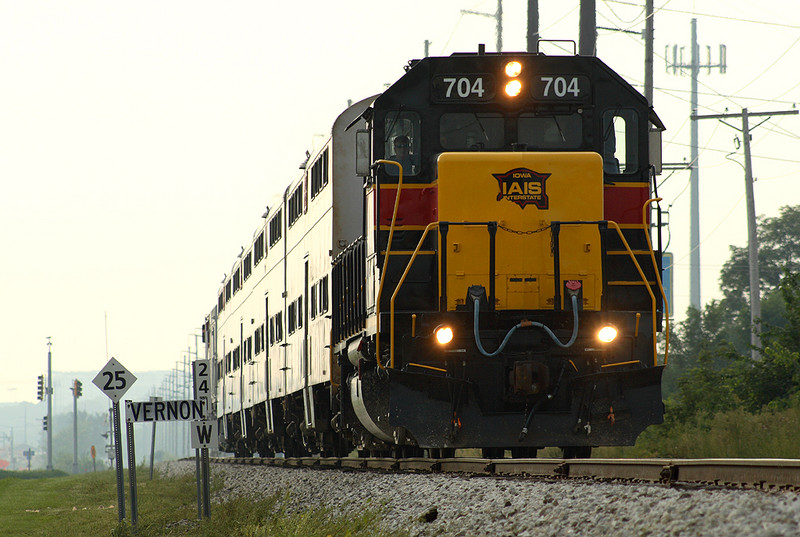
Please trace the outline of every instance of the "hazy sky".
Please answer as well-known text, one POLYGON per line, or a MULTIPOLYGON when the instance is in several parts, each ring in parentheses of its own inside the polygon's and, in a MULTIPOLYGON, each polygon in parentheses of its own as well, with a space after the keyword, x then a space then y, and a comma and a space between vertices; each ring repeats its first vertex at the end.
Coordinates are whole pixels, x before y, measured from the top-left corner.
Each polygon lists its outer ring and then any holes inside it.
MULTIPOLYGON (((494 13, 496 1, 408 0, 402 3, 349 0, 334 2, 216 2, 175 0, 154 2, 0 0, 0 260, 4 298, 0 315, 0 362, 4 367, 0 388, 0 401, 36 400, 36 375, 46 372, 47 336, 52 336, 55 371, 98 371, 107 361, 104 317, 108 319, 108 352, 133 372, 172 368, 193 341, 192 335, 215 303, 218 284, 254 231, 269 200, 297 175, 305 150, 322 138, 346 103, 376 93, 402 75, 406 61, 423 56, 426 38, 432 55, 476 50, 479 42, 495 51, 495 22, 490 18, 460 13, 461 8, 494 13)), ((699 113, 787 110, 800 100, 800 19, 795 0, 768 0, 755 6, 750 0, 655 0, 655 107, 667 126, 664 161, 679 162, 689 158, 689 77, 665 72, 665 46, 681 45, 688 62, 691 18, 696 16, 703 59, 707 45, 716 64, 719 43, 727 44, 727 74, 701 72, 699 113)), ((742 150, 735 152, 737 131, 712 119, 700 123, 702 301, 718 296, 717 278, 730 244, 746 244, 742 150)), ((784 116, 767 122, 752 133, 757 213, 775 216, 780 206, 800 203, 800 117, 784 116)), ((677 172, 659 189, 670 212, 669 248, 676 258, 675 310, 680 318, 688 307, 689 173, 677 172)), ((598 55, 636 86, 643 82, 644 43, 638 35, 599 30, 598 55)), ((540 30, 544 38, 578 40, 578 0, 541 0, 540 30)), ((597 25, 642 31, 644 0, 597 1, 597 25)), ((504 50, 525 50, 526 1, 504 1, 504 50)))

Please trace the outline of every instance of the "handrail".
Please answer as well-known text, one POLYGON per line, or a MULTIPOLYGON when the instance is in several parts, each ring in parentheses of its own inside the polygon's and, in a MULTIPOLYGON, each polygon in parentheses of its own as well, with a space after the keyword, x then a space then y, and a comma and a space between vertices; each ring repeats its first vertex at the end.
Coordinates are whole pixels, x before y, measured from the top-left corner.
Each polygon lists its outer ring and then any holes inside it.
MULTIPOLYGON (((429 231, 435 227, 439 226, 440 222, 430 222, 426 227, 402 275, 395 288, 390 300, 390 362, 389 367, 394 369, 394 339, 395 313, 394 306, 396 298, 411 268, 415 259, 422 247, 429 231)), ((634 264, 650 296, 651 300, 652 331, 653 337, 653 353, 654 365, 657 365, 656 324, 656 301, 655 296, 648 282, 643 270, 638 262, 623 233, 619 225, 616 222, 608 220, 607 224, 611 225, 617 232, 626 250, 634 264)), ((598 222, 559 222, 562 223, 589 224, 598 222)), ((378 354, 378 363, 380 367, 385 368, 381 363, 378 354)), ((477 222, 459 223, 462 224, 477 224, 477 222)), ((376 334, 376 350, 377 348, 377 336, 376 334)))
POLYGON ((426 227, 406 267, 406 268, 396 286, 390 300, 390 367, 394 369, 394 328, 395 324, 394 319, 395 312, 394 307, 395 300, 402 285, 409 272, 412 265, 424 242, 429 231, 434 227, 438 227, 440 222, 431 222, 426 227))
MULTIPOLYGON (((385 369, 380 358, 380 301, 385 278, 387 272, 396 218, 398 210, 403 181, 403 167, 399 162, 390 160, 378 159, 375 164, 391 164, 397 166, 399 170, 398 184, 387 246, 384 255, 384 263, 379 285, 376 302, 376 360, 378 365, 381 369, 385 369)), ((376 204, 380 205, 380 189, 378 188, 376 192, 376 204)), ((376 225, 380 226, 379 220, 376 225)), ((393 323, 391 328, 393 331, 393 323)))
POLYGON ((651 301, 652 330, 654 361, 654 366, 657 366, 657 356, 656 334, 657 330, 656 323, 656 300, 653 292, 641 267, 635 257, 621 229, 617 223, 609 220, 608 224, 612 225, 616 230, 635 266, 650 296, 651 301))
POLYGON ((645 235, 649 248, 649 252, 653 265, 656 278, 661 294, 663 300, 665 316, 665 344, 664 365, 667 365, 669 346, 669 306, 661 277, 661 270, 657 265, 652 244, 647 227, 647 211, 651 203, 662 201, 661 197, 648 199, 643 206, 643 223, 645 226, 645 235))

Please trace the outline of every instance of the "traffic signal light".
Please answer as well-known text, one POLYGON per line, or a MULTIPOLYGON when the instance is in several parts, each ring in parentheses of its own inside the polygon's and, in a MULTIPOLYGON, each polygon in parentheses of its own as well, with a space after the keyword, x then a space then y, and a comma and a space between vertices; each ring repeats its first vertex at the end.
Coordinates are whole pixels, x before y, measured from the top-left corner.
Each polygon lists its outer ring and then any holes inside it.
POLYGON ((37 399, 40 401, 44 400, 44 378, 43 374, 38 376, 37 387, 38 391, 37 392, 37 399))
POLYGON ((73 382, 73 391, 72 389, 75 398, 79 398, 82 394, 82 384, 79 380, 75 379, 73 382))
POLYGON ((43 430, 46 431, 48 430, 48 418, 49 417, 45 416, 42 418, 43 422, 43 430))

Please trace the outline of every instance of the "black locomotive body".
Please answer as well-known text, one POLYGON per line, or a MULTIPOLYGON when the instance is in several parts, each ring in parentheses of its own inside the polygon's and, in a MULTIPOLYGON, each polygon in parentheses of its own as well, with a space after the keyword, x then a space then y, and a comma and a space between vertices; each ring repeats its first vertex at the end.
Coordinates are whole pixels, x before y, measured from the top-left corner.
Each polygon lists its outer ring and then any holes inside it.
POLYGON ((661 363, 655 339, 665 320, 659 229, 650 219, 660 216, 654 190, 663 125, 642 96, 596 57, 485 52, 410 61, 403 76, 381 94, 353 105, 336 120, 329 142, 311 157, 301 177, 286 189, 281 207, 272 209, 222 289, 206 324, 209 357, 217 364, 216 406, 225 448, 238 453, 347 453, 354 449, 381 454, 451 454, 455 448, 478 448, 489 456, 530 456, 543 446, 561 446, 568 455, 588 455, 592 446, 631 445, 647 426, 662 422, 661 363))

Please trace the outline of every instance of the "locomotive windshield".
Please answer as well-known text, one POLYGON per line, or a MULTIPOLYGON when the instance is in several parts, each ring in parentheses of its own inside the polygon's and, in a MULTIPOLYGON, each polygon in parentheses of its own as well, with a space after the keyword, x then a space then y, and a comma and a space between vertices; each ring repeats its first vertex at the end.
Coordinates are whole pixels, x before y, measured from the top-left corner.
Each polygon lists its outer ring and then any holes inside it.
POLYGON ((446 113, 441 116, 439 136, 441 147, 447 150, 472 150, 501 149, 504 145, 504 119, 502 115, 495 113, 446 113))
POLYGON ((582 116, 576 113, 569 115, 561 115, 539 116, 531 114, 522 114, 518 121, 518 142, 525 145, 527 149, 542 149, 551 150, 576 149, 580 148, 583 142, 582 116))

